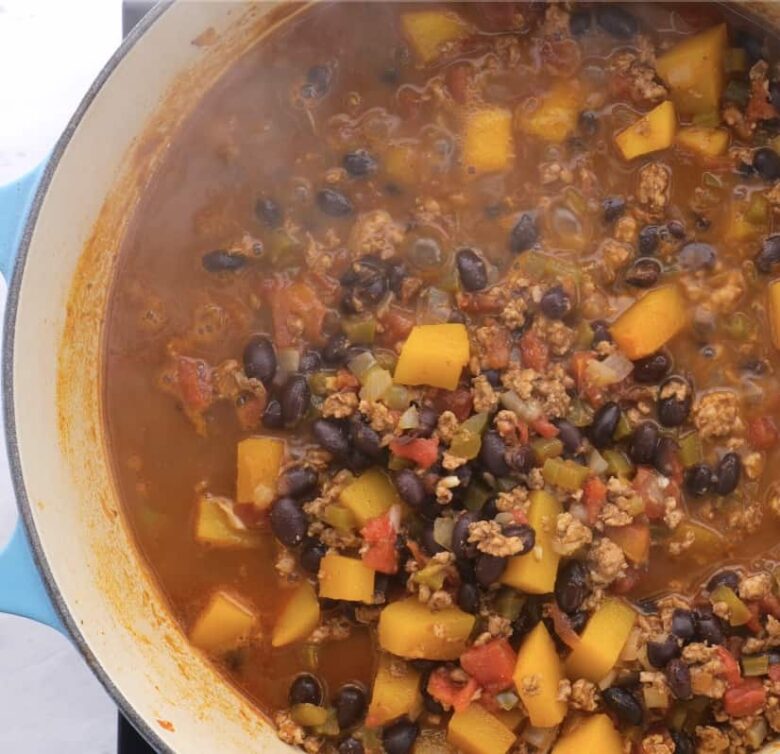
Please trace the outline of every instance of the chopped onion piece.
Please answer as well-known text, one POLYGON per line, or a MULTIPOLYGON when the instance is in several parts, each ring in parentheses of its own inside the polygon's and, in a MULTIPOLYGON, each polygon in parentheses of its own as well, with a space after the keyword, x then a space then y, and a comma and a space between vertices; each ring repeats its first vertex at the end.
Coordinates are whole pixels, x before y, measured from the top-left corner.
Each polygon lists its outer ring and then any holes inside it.
POLYGON ((411 398, 409 390, 405 387, 401 385, 392 385, 386 392, 383 398, 388 407, 393 410, 405 411, 409 405, 411 398))
POLYGON ((370 370, 377 364, 373 354, 369 351, 364 351, 356 356, 348 362, 348 367, 355 377, 362 382, 370 370))
POLYGON ((529 726, 525 728, 522 734, 524 741, 537 748, 535 749, 541 754, 548 751, 557 737, 558 727, 544 728, 529 726))
POLYGON ((360 392, 360 399, 372 402, 376 401, 384 395, 393 385, 392 377, 388 371, 376 366, 362 378, 363 386, 360 392))
POLYGON ((666 709, 669 705, 669 699, 668 695, 659 689, 652 686, 643 686, 643 696, 646 708, 648 709, 666 709))
POLYGON ((435 519, 433 529, 433 539, 442 547, 450 551, 452 544, 452 537, 455 522, 453 518, 447 517, 439 517, 435 519))
POLYGON ((634 366, 632 362, 620 353, 613 353, 603 361, 593 359, 588 362, 586 369, 586 377, 589 384, 596 387, 603 387, 620 382, 630 375, 633 370, 634 366))
POLYGON ((608 470, 609 466, 608 462, 603 457, 596 449, 593 449, 589 457, 588 462, 589 468, 597 475, 602 475, 608 470))
POLYGON ((500 399, 503 406, 508 409, 516 413, 523 421, 530 422, 534 421, 540 418, 542 414, 541 406, 537 400, 522 400, 515 392, 510 390, 501 394, 500 399))
POLYGON ((568 512, 576 519, 582 523, 588 524, 589 519, 587 510, 583 504, 578 502, 575 502, 570 505, 568 512))
POLYGON ((509 511, 502 511, 497 514, 494 519, 499 525, 503 526, 510 525, 515 523, 515 519, 513 514, 509 511))
POLYGON ((284 372, 291 373, 297 372, 299 370, 300 362, 300 352, 295 348, 282 348, 278 350, 278 365, 284 372))
POLYGON ((408 429, 414 429, 420 427, 420 422, 418 409, 414 406, 410 406, 399 418, 398 427, 403 430, 408 429))
POLYGON ((513 691, 505 691, 496 695, 496 701, 501 709, 507 711, 515 708, 518 704, 519 698, 513 691))
POLYGON ((419 324, 439 324, 448 322, 452 310, 450 294, 440 289, 434 287, 430 287, 418 297, 417 318, 419 324))

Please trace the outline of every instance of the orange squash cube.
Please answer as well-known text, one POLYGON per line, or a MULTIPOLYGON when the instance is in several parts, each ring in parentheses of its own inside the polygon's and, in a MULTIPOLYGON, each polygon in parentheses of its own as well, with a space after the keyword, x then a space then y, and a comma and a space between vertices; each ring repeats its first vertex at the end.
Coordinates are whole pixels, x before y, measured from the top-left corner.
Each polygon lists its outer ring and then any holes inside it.
POLYGON ((468 335, 465 326, 461 324, 436 324, 414 326, 402 348, 397 364, 394 377, 394 383, 408 385, 426 385, 452 390, 456 388, 463 368, 467 365, 470 354, 468 335))
POLYGON ((306 639, 318 624, 320 617, 320 609, 317 594, 309 581, 304 581, 295 588, 281 612, 277 620, 272 633, 272 647, 280 647, 306 639))
POLYGON ((256 616, 253 610, 236 597, 224 591, 218 591, 213 594, 205 607, 198 617, 190 632, 190 640, 194 646, 209 652, 223 653, 238 647, 250 637, 256 625, 256 616))
POLYGON ((515 734, 496 717, 477 703, 471 703, 466 709, 456 713, 451 717, 448 727, 447 737, 449 742, 464 754, 505 754, 513 744, 516 738, 515 734))
POLYGON ((677 122, 674 106, 671 101, 665 101, 646 114, 615 136, 615 143, 623 159, 629 161, 643 155, 668 148, 674 141, 677 122))
POLYGON ((375 572, 358 559, 339 555, 335 553, 330 553, 324 556, 320 564, 319 576, 320 596, 324 598, 369 603, 373 602, 375 572))
POLYGON ((279 439, 267 437, 250 437, 239 442, 237 448, 237 491, 236 500, 240 503, 252 503, 260 508, 268 508, 276 497, 279 473, 285 450, 285 443, 279 439))

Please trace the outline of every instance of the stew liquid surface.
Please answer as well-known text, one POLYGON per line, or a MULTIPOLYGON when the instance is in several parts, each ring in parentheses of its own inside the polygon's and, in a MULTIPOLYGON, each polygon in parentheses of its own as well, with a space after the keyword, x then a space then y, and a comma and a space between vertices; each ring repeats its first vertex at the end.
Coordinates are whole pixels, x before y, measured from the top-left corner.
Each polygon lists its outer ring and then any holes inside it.
POLYGON ((105 414, 120 495, 142 550, 186 633, 277 726, 282 740, 314 750, 476 753, 592 751, 673 754, 755 751, 780 732, 780 606, 776 559, 780 532, 779 409, 780 236, 773 235, 780 201, 780 67, 760 32, 711 5, 617 5, 324 3, 303 12, 235 64, 182 127, 129 225, 112 294, 106 335, 105 414))

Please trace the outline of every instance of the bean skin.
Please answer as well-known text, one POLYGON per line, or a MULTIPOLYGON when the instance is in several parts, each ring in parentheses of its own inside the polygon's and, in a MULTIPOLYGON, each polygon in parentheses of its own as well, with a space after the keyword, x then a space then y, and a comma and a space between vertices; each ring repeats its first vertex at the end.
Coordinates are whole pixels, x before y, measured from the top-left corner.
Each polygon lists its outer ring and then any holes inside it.
POLYGON ((688 700, 692 698, 692 689, 690 669, 681 659, 672 659, 668 664, 665 670, 666 677, 671 691, 674 697, 679 700, 688 700))
POLYGON ((526 524, 511 524, 502 528, 502 532, 505 537, 515 537, 519 538, 522 544, 522 549, 516 554, 520 555, 528 553, 534 548, 536 539, 535 530, 530 526, 526 524))
POLYGON ((344 168, 352 177, 363 177, 369 175, 377 170, 377 161, 366 149, 358 149, 344 155, 342 162, 344 168))
POLYGON ((591 25, 591 15, 589 9, 578 9, 571 13, 569 23, 571 36, 581 36, 589 30, 591 25))
POLYGON ((620 409, 617 403, 613 402, 608 402, 598 409, 593 419, 589 432, 590 439, 594 446, 599 449, 603 449, 609 446, 613 441, 613 436, 620 419, 620 409))
POLYGON ((350 432, 350 437, 355 448, 369 458, 376 459, 382 455, 383 451, 379 434, 367 424, 359 420, 355 420, 351 423, 350 432))
POLYGON ((322 356, 325 362, 330 365, 337 366, 343 364, 346 360, 348 350, 350 346, 347 336, 339 333, 334 335, 329 338, 322 350, 322 356))
POLYGON ((625 275, 625 280, 627 284, 641 289, 651 288, 657 284, 663 272, 662 264, 656 259, 646 257, 635 260, 628 269, 625 275))
POLYGON ((321 561, 326 553, 326 547, 317 540, 312 539, 304 544, 299 557, 300 564, 305 571, 314 575, 318 574, 321 561))
POLYGON ((323 213, 332 217, 345 217, 353 213, 353 206, 351 201, 346 195, 339 191, 334 189, 327 188, 318 191, 316 198, 317 205, 323 213))
POLYGON ((281 224, 284 218, 282 210, 278 203, 274 200, 268 197, 263 197, 258 199, 255 205, 255 214, 264 224, 271 228, 278 228, 281 224))
POLYGON ((243 351, 243 359, 244 371, 247 377, 258 379, 266 385, 270 384, 277 372, 277 358, 273 344, 267 336, 258 335, 250 338, 243 351))
POLYGON ((725 496, 734 492, 739 484, 742 468, 742 463, 739 455, 734 452, 728 452, 720 460, 715 471, 715 491, 718 495, 725 496))
POLYGON ((288 379, 283 389, 280 401, 281 405, 283 422, 286 427, 292 427, 296 425, 303 419, 309 408, 311 395, 307 379, 302 375, 294 375, 288 379))
POLYGON ((712 576, 707 585, 707 589, 711 592, 721 585, 725 585, 735 591, 737 590, 740 582, 740 577, 738 573, 732 570, 723 570, 712 576))
POLYGON ((637 700, 631 692, 624 688, 615 686, 603 690, 602 696, 604 703, 618 718, 622 722, 631 726, 637 726, 641 725, 644 717, 642 705, 637 700))
POLYGON ((602 210, 604 220, 609 223, 613 222, 625 213, 626 205, 625 197, 620 196, 612 196, 602 200, 602 210))
POLYGON ((564 563, 559 570, 556 578, 554 592, 556 601, 563 612, 571 614, 578 610, 589 592, 587 573, 587 569, 580 561, 572 559, 564 563))
POLYGON ((695 637, 695 623, 693 615, 691 611, 678 608, 672 613, 671 631, 674 635, 685 642, 689 641, 695 637))
POLYGON ((648 356, 641 358, 634 362, 633 376, 635 381, 645 384, 653 384, 657 383, 667 375, 672 365, 671 359, 667 353, 662 350, 648 356))
POLYGON ((498 581, 502 576, 507 564, 508 558, 494 556, 486 553, 482 553, 477 557, 476 566, 476 577, 480 585, 486 588, 498 581))
POLYGON ((695 744, 690 734, 684 731, 669 730, 669 734, 675 746, 674 750, 675 754, 695 754, 695 744))
POLYGON ((202 266, 209 272, 231 272, 242 268, 246 265, 247 259, 243 254, 221 250, 217 250, 204 254, 202 258, 202 266))
POLYGON ((662 474, 667 477, 674 476, 677 466, 676 461, 679 451, 679 447, 676 441, 670 437, 662 437, 658 440, 652 462, 656 469, 662 474))
POLYGON ((510 471, 509 467, 504 457, 506 447, 502 439, 498 433, 492 430, 485 433, 480 450, 479 459, 485 468, 496 477, 506 476, 510 471))
POLYGON ((385 727, 382 733, 382 744, 386 754, 408 754, 412 749, 419 734, 419 726, 415 723, 411 722, 408 717, 404 717, 399 720, 385 727))
POLYGON ((305 515, 299 505, 291 498, 283 497, 275 501, 271 509, 270 520, 271 529, 278 540, 287 547, 295 547, 303 541, 308 527, 305 515))
POLYGON ((348 737, 340 742, 338 746, 338 754, 365 754, 365 749, 361 741, 353 737, 348 737))
POLYGON ((657 405, 658 419, 663 426, 670 427, 676 427, 682 425, 689 415, 692 404, 692 390, 687 381, 680 377, 673 376, 669 378, 661 385, 657 405), (671 390, 672 384, 680 386, 678 390, 671 390), (683 394, 680 398, 678 394, 683 394))
POLYGON ((267 404, 262 418, 263 426, 270 429, 279 429, 283 427, 281 403, 275 398, 270 398, 267 404))
POLYGON ((776 234, 766 238, 763 243, 761 249, 755 259, 756 268, 762 273, 767 274, 771 273, 773 269, 780 261, 780 234, 776 234))
POLYGON ((513 228, 510 235, 510 249, 513 253, 518 254, 531 248, 538 241, 538 231, 535 218, 533 214, 527 212, 522 214, 513 228))
POLYGON ((315 440, 320 445, 327 451, 338 457, 346 457, 350 449, 348 440, 342 424, 328 419, 317 419, 312 424, 311 430, 315 440))
POLYGON ((318 476, 316 471, 310 466, 301 465, 288 468, 281 476, 278 483, 278 491, 281 495, 295 498, 299 498, 311 492, 317 487, 318 481, 318 476))
POLYGON ((478 521, 479 517, 477 512, 467 511, 460 514, 453 527, 452 533, 451 550, 455 557, 459 559, 465 559, 474 557, 477 553, 476 546, 468 542, 469 528, 472 524, 478 521))
POLYGON ((571 311, 572 307, 571 300, 561 286, 554 286, 546 291, 542 297, 540 304, 540 308, 542 312, 548 319, 555 320, 562 320, 571 311))
POLYGON ((638 24, 636 18, 621 6, 604 3, 596 6, 596 17, 598 25, 610 35, 619 39, 628 39, 633 36, 638 32, 638 24))
POLYGON ((632 434, 629 442, 628 451, 629 456, 634 463, 638 465, 652 465, 659 439, 659 433, 658 428, 653 422, 645 421, 636 426, 632 434))
POLYGON ((488 281, 487 276, 487 269, 484 261, 476 251, 470 248, 465 248, 459 250, 456 254, 456 264, 462 288, 466 291, 470 292, 482 290, 486 287, 488 281))
POLYGON ((367 707, 367 698, 365 690, 356 684, 350 683, 341 687, 337 693, 334 706, 335 706, 338 724, 340 729, 343 730, 350 728, 359 723, 365 715, 367 707))
POLYGON ((402 500, 412 508, 417 509, 421 508, 426 498, 426 492, 422 481, 419 476, 410 469, 403 469, 395 473, 394 479, 397 490, 402 500))
POLYGON ((476 614, 479 608, 480 600, 480 591, 478 585, 468 582, 462 582, 459 588, 457 598, 457 602, 460 609, 471 614, 476 614))
POLYGON ((684 485, 687 492, 694 496, 698 497, 706 495, 712 491, 715 480, 713 472, 710 466, 705 463, 697 463, 686 470, 684 478, 684 485))
POLYGON ((754 152, 752 165, 756 172, 766 181, 773 181, 780 178, 780 155, 773 149, 769 147, 763 147, 758 149, 754 152))
POLYGON ((677 639, 673 636, 669 636, 662 641, 651 641, 647 642, 647 655, 648 661, 654 668, 663 668, 668 662, 681 654, 677 639))
POLYGON ((290 687, 288 698, 290 705, 301 704, 307 704, 320 705, 323 700, 323 689, 319 680, 313 675, 309 673, 300 673, 293 681, 290 687))

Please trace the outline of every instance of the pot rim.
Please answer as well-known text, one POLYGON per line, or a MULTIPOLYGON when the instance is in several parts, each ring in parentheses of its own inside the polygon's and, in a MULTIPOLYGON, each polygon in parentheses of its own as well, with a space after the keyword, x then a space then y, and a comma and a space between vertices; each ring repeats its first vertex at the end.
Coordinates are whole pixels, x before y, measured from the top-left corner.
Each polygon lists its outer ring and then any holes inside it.
POLYGON ((17 434, 14 400, 14 358, 15 334, 20 292, 30 244, 43 202, 60 161, 93 101, 131 49, 173 4, 176 0, 160 0, 137 24, 125 38, 103 67, 83 97, 67 124, 47 160, 25 221, 9 281, 2 337, 2 373, 3 419, 11 478, 18 512, 30 545, 34 561, 54 608, 79 652, 120 711, 149 744, 160 754, 175 754, 173 750, 135 709, 114 683, 93 653, 69 608, 52 574, 36 528, 24 479, 17 434))

